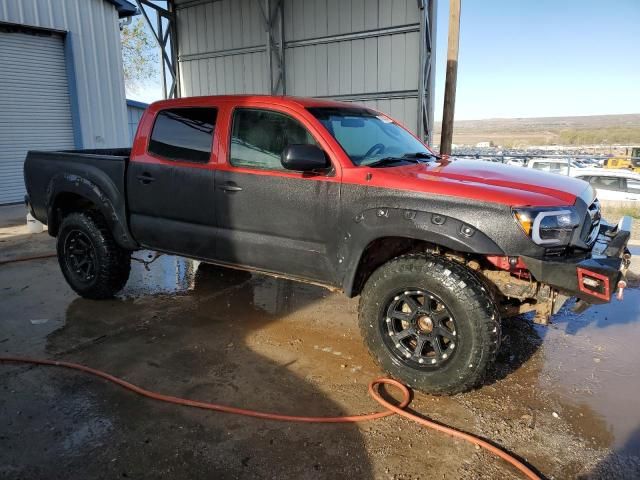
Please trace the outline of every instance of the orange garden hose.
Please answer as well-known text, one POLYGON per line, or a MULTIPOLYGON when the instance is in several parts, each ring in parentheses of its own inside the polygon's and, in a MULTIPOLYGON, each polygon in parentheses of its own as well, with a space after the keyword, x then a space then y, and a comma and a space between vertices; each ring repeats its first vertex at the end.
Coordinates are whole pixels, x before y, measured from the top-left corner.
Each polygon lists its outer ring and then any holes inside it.
POLYGON ((9 362, 62 367, 79 371, 102 378, 145 397, 172 404, 271 420, 312 423, 351 423, 368 421, 378 419, 396 414, 406 418, 418 424, 466 441, 485 449, 504 460, 519 470, 529 479, 541 480, 539 476, 522 462, 512 455, 488 442, 470 434, 458 430, 420 417, 405 411, 411 400, 411 395, 409 389, 398 381, 388 378, 379 378, 369 382, 368 391, 371 397, 386 409, 385 411, 360 415, 332 417, 317 417, 295 416, 257 411, 170 396, 147 390, 105 372, 83 365, 69 362, 22 357, 2 356, 0 362, 9 362), (393 386, 401 391, 403 397, 399 405, 393 405, 382 398, 378 391, 378 387, 383 384, 393 386))

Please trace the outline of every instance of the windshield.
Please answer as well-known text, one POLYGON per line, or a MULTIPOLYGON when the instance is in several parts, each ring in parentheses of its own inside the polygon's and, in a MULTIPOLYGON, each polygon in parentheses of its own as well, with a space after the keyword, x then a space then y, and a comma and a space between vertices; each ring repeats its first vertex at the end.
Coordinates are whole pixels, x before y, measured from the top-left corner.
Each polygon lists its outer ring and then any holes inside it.
POLYGON ((356 166, 366 166, 390 157, 399 159, 424 156, 432 156, 431 152, 418 140, 406 130, 395 123, 389 118, 378 113, 364 108, 332 107, 315 107, 308 109, 322 124, 336 140, 356 166))

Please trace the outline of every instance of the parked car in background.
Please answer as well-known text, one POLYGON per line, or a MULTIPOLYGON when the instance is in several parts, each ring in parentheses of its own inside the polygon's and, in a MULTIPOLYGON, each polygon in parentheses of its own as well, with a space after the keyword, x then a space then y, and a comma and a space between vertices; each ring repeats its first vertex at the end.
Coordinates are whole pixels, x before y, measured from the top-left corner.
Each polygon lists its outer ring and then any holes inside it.
POLYGON ((580 161, 588 168, 600 168, 603 166, 604 160, 605 159, 591 158, 585 158, 580 161))
POLYGON ((575 160, 567 159, 534 158, 536 159, 530 159, 526 166, 533 169, 548 172, 562 174, 566 175, 570 174, 572 169, 581 169, 585 168, 583 164, 575 160))
POLYGON ((508 165, 512 165, 519 166, 523 167, 526 166, 526 161, 525 159, 517 158, 509 158, 505 157, 505 163, 508 165))
POLYGON ((625 170, 599 169, 580 169, 571 172, 571 176, 581 179, 588 182, 596 189, 598 198, 602 200, 635 201, 640 201, 640 174, 625 170))

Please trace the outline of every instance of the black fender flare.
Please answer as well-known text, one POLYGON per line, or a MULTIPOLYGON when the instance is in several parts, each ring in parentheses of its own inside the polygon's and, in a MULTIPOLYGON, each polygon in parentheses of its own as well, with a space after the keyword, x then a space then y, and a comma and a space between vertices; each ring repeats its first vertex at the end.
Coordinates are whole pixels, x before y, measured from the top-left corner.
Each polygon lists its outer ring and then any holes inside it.
POLYGON ((504 255, 503 250, 485 234, 473 226, 453 217, 427 211, 397 208, 372 208, 363 211, 355 217, 354 222, 344 238, 338 255, 344 265, 342 287, 346 295, 350 297, 354 295, 356 277, 363 254, 371 243, 379 239, 391 237, 423 241, 459 252, 492 255, 504 255))
POLYGON ((127 224, 126 209, 122 195, 117 188, 108 178, 102 179, 101 186, 82 176, 70 173, 61 173, 53 176, 47 188, 46 195, 47 214, 49 233, 53 236, 57 235, 60 220, 56 214, 57 203, 61 196, 68 193, 76 195, 90 201, 104 217, 113 235, 116 242, 120 247, 130 250, 138 250, 139 246, 129 232, 127 224))

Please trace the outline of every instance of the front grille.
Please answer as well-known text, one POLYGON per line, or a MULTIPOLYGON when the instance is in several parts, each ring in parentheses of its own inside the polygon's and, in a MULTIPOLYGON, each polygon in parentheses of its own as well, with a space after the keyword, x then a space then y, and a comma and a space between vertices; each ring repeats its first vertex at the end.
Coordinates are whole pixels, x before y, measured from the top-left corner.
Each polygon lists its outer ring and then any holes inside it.
POLYGON ((590 246, 595 241, 599 231, 601 216, 601 209, 600 202, 596 199, 589 207, 585 215, 583 227, 581 233, 581 240, 590 246))

